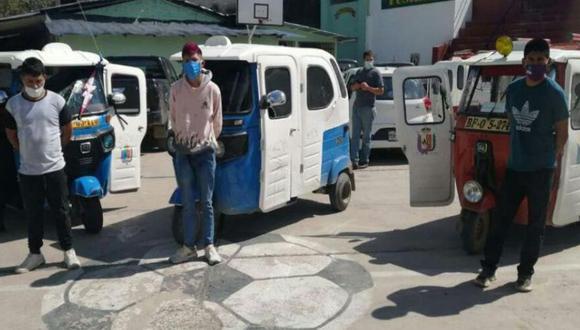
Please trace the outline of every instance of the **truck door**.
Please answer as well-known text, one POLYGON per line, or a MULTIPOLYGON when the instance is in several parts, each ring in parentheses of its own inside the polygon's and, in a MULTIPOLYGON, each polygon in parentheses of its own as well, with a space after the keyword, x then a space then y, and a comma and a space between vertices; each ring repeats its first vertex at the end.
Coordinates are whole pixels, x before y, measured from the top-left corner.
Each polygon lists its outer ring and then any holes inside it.
POLYGON ((569 138, 560 164, 561 172, 554 175, 559 175, 559 182, 556 205, 552 219, 554 225, 560 226, 572 223, 578 221, 580 213, 580 140, 580 60, 570 60, 567 66, 565 88, 570 108, 570 119, 569 138))
POLYGON ((258 56, 260 75, 260 96, 263 97, 273 90, 280 90, 286 94, 286 104, 261 110, 262 136, 262 163, 260 197, 260 209, 266 212, 285 205, 293 196, 292 191, 293 181, 297 179, 300 163, 300 134, 298 105, 299 85, 296 65, 291 56, 258 56))
POLYGON ((122 92, 126 98, 125 104, 117 106, 117 112, 119 116, 113 116, 110 123, 114 127, 116 142, 112 155, 110 181, 110 192, 118 192, 138 189, 141 185, 140 154, 141 143, 146 133, 147 121, 146 86, 145 75, 141 69, 113 64, 108 64, 105 68, 105 80, 107 85, 106 89, 108 96, 114 92, 122 92))
POLYGON ((395 108, 397 113, 397 130, 403 150, 409 162, 410 188, 410 202, 412 206, 437 206, 450 204, 454 198, 454 191, 451 162, 452 158, 450 135, 453 119, 450 108, 449 87, 446 68, 428 67, 406 67, 395 70, 393 81, 395 108), (410 100, 427 97, 431 104, 429 113, 417 116, 417 112, 413 111, 410 100))

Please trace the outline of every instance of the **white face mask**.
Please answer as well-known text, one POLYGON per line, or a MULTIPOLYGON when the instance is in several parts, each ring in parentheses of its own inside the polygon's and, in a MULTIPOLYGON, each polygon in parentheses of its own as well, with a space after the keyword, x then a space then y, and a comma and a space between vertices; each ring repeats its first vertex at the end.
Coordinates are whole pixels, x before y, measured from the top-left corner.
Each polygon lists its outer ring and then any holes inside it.
POLYGON ((38 87, 39 88, 34 88, 26 87, 26 85, 24 89, 26 94, 27 95, 32 98, 37 99, 43 96, 45 92, 44 86, 38 87))
POLYGON ((373 68, 374 62, 375 61, 365 61, 364 67, 367 69, 373 68))

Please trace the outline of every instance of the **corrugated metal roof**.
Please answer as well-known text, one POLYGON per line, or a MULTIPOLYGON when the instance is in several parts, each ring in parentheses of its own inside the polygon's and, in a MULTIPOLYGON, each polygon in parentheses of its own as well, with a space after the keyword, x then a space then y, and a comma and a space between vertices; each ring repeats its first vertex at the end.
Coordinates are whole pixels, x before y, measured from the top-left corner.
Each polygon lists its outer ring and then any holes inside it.
MULTIPOLYGON (((143 35, 166 36, 216 35, 237 36, 248 35, 246 30, 230 28, 215 24, 189 23, 180 23, 174 22, 170 23, 156 22, 123 23, 107 22, 88 22, 80 20, 66 19, 58 19, 56 20, 47 20, 45 24, 51 34, 58 36, 67 35, 90 35, 90 33, 97 35, 143 35)), ((257 29, 255 35, 267 36, 290 37, 299 37, 299 34, 294 33, 271 28, 257 29)))

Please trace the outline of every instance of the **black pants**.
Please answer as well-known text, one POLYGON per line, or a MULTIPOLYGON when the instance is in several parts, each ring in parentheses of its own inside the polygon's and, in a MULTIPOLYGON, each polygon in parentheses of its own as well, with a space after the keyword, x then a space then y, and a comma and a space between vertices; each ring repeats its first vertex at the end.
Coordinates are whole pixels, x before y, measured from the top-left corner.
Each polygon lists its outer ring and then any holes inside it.
POLYGON ((518 276, 525 277, 531 277, 534 273, 534 266, 538 259, 544 235, 547 211, 552 183, 553 169, 546 169, 530 172, 521 172, 508 169, 500 194, 496 214, 492 217, 491 230, 487 240, 484 253, 486 258, 481 262, 484 269, 493 273, 497 268, 502 252, 504 243, 514 218, 524 197, 528 197, 528 223, 525 237, 520 256, 520 264, 518 268, 518 276))
POLYGON ((28 241, 30 253, 38 254, 43 244, 44 230, 44 206, 46 201, 49 207, 49 215, 56 225, 57 233, 61 248, 66 251, 72 248, 71 227, 68 196, 67 179, 64 170, 58 171, 37 176, 20 175, 20 183, 24 206, 28 223, 28 241))
POLYGON ((11 146, 5 141, 3 141, 4 130, 2 126, 0 126, 0 228, 3 228, 4 224, 4 213, 6 204, 16 199, 14 196, 19 194, 17 181, 16 179, 17 175, 13 152, 11 146))

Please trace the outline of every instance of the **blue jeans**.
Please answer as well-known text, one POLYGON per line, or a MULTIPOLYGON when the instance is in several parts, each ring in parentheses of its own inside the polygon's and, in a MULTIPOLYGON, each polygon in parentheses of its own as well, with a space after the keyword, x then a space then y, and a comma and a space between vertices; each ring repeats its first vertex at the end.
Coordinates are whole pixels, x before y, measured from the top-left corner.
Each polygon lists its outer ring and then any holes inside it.
POLYGON ((352 117, 353 125, 351 139, 351 159, 354 164, 358 164, 360 159, 360 163, 369 164, 371 135, 372 124, 376 115, 376 108, 372 107, 359 107, 357 108, 353 108, 352 117), (360 147, 361 132, 362 130, 362 151, 360 147))
POLYGON ((199 199, 201 205, 203 242, 205 246, 213 244, 214 234, 214 212, 212 203, 215 177, 216 161, 215 151, 211 150, 198 155, 190 156, 177 153, 175 163, 178 185, 181 191, 183 211, 182 213, 183 221, 184 245, 191 247, 196 246, 196 234, 198 231, 200 222, 198 218, 198 213, 196 209, 196 199, 199 199))

